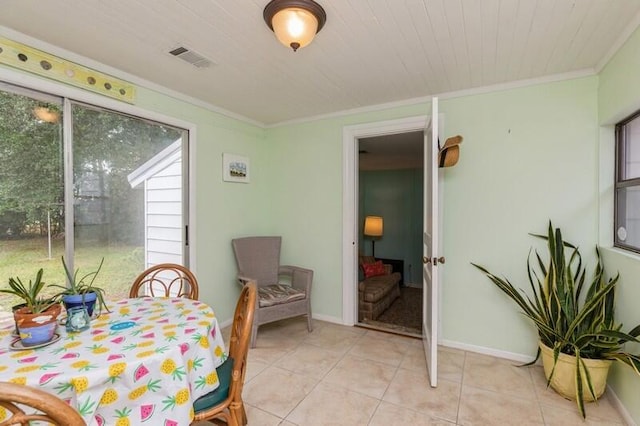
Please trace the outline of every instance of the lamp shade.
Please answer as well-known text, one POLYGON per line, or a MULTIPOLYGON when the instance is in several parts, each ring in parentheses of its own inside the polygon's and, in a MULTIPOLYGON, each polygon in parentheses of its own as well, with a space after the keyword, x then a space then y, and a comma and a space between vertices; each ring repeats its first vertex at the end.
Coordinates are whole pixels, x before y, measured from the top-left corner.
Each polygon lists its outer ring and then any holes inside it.
POLYGON ((368 216, 365 218, 364 231, 364 235, 374 237, 381 237, 383 234, 383 218, 378 216, 368 216))
POLYGON ((278 40, 287 47, 291 47, 294 51, 309 44, 320 30, 326 21, 326 13, 320 5, 311 0, 273 0, 265 7, 263 15, 266 23, 274 32, 278 40))

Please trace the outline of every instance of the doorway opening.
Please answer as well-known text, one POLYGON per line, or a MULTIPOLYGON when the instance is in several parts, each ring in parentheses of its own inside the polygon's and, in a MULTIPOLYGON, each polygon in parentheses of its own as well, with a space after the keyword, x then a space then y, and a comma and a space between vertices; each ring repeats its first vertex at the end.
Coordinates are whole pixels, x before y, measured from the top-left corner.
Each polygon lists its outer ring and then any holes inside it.
POLYGON ((424 131, 424 171, 423 192, 424 210, 422 234, 423 254, 422 262, 423 304, 421 334, 431 386, 437 387, 437 351, 440 297, 439 288, 442 275, 430 260, 438 258, 441 252, 441 237, 442 197, 443 193, 440 189, 443 171, 437 165, 439 133, 445 116, 438 113, 438 99, 434 97, 431 103, 431 114, 384 121, 347 126, 343 128, 343 260, 342 268, 343 298, 343 324, 348 325, 358 324, 358 305, 359 301, 358 276, 358 252, 361 246, 358 204, 359 200, 358 185, 359 139, 417 131, 424 131))
POLYGON ((366 327, 421 338, 423 317, 422 252, 424 158, 424 131, 421 129, 381 135, 357 138, 358 165, 357 176, 357 237, 358 244, 357 285, 358 289, 357 324, 366 327))
MULTIPOLYGON (((425 115, 345 126, 343 130, 343 226, 343 254, 342 271, 343 309, 342 316, 344 325, 354 325, 358 323, 358 299, 359 249, 363 247, 362 226, 358 218, 359 212, 358 207, 359 201, 358 184, 359 174, 359 139, 426 130, 431 116, 425 115)), ((413 273, 418 272, 412 269, 413 273)))

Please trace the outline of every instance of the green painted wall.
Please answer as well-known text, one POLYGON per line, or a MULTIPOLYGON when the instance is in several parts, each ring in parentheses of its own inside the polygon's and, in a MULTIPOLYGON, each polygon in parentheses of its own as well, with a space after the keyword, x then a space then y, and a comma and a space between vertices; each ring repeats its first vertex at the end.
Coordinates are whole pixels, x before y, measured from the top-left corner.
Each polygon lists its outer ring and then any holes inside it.
POLYGON ((364 171, 359 173, 359 188, 361 196, 361 201, 359 205, 359 235, 360 252, 370 256, 372 248, 371 239, 363 237, 364 218, 368 215, 377 215, 384 218, 384 230, 383 237, 376 240, 375 247, 376 258, 400 259, 404 261, 404 283, 417 283, 422 284, 421 272, 422 246, 421 238, 423 217, 423 176, 422 169, 405 169, 402 170, 364 171))
POLYGON ((471 261, 484 265, 494 272, 506 276, 520 287, 527 288, 526 259, 531 246, 544 250, 544 245, 527 234, 545 232, 548 219, 561 228, 566 239, 582 247, 585 253, 590 253, 597 240, 597 193, 595 189, 598 139, 596 99, 597 77, 591 77, 448 100, 441 103, 446 116, 446 134, 462 134, 465 139, 461 147, 461 158, 458 165, 446 172, 444 219, 444 249, 447 262, 444 272, 442 326, 444 339, 534 356, 536 349, 536 337, 532 327, 518 312, 513 303, 504 296, 478 271, 470 265, 471 261))
MULTIPOLYGON (((640 31, 636 31, 605 67, 600 74, 598 94, 598 108, 600 128, 600 183, 599 188, 600 196, 600 244, 607 248, 603 252, 606 267, 612 272, 618 271, 621 277, 618 286, 616 315, 624 325, 623 329, 627 331, 640 323, 640 311, 638 307, 640 300, 640 256, 623 252, 612 248, 613 189, 614 167, 614 139, 613 126, 623 118, 640 109, 640 31)), ((612 371, 609 383, 637 424, 640 424, 640 407, 638 396, 640 392, 640 379, 629 369, 621 365, 616 365, 612 371)), ((635 353, 640 353, 640 344, 628 344, 626 349, 635 353)))
MULTIPOLYGON (((535 354, 535 334, 510 303, 483 277, 470 266, 471 261, 482 263, 524 284, 526 255, 533 241, 526 233, 544 231, 549 218, 564 229, 568 238, 584 247, 593 247, 597 238, 597 165, 598 137, 596 96, 598 78, 590 77, 480 95, 443 100, 440 108, 445 116, 444 136, 463 134, 462 157, 457 166, 445 172, 446 186, 444 197, 444 251, 448 261, 444 270, 442 325, 443 339, 531 355, 535 354)), ((386 110, 289 125, 268 129, 267 140, 275 188, 284 188, 272 192, 275 230, 285 236, 284 256, 315 269, 313 310, 324 315, 341 317, 342 305, 341 269, 342 207, 342 126, 428 114, 431 108, 427 103, 386 110)))
POLYGON ((336 141, 341 140, 341 128, 327 129, 315 122, 300 126, 290 126, 268 130, 266 143, 269 147, 267 159, 270 165, 269 180, 270 187, 268 201, 256 213, 265 214, 271 224, 270 233, 283 236, 281 256, 282 263, 306 267, 314 270, 312 297, 312 308, 314 313, 337 318, 342 317, 341 296, 341 261, 342 216, 341 205, 342 183, 341 143, 336 141))

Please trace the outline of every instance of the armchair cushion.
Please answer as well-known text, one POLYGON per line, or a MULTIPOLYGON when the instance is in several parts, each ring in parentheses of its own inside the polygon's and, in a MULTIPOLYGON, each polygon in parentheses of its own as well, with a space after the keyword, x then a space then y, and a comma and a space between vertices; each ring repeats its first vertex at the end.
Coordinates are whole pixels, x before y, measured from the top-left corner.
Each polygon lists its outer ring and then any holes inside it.
POLYGON ((270 285, 258 288, 258 292, 259 306, 262 307, 272 306, 299 300, 305 299, 306 293, 303 291, 287 285, 277 284, 273 285, 270 285))

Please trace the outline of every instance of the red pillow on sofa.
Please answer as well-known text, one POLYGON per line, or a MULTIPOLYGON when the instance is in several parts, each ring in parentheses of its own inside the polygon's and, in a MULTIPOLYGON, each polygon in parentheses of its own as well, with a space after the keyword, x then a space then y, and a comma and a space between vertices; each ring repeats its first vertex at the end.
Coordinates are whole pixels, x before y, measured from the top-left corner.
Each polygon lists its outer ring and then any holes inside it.
POLYGON ((381 261, 377 261, 373 263, 363 263, 362 266, 365 276, 365 278, 373 277, 374 276, 385 275, 386 273, 384 265, 381 261))

